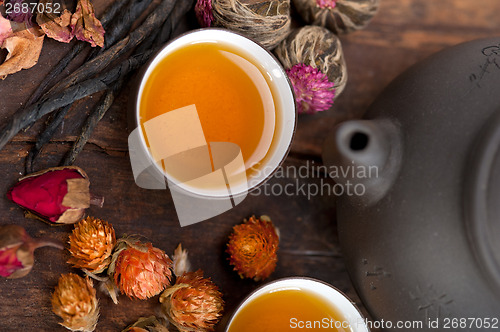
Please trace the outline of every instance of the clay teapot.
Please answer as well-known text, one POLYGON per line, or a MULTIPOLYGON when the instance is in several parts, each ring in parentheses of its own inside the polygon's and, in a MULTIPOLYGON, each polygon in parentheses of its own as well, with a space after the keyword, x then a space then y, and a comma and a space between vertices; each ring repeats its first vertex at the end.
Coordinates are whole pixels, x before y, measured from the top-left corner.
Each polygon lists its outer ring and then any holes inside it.
POLYGON ((337 126, 325 142, 323 157, 325 164, 332 167, 357 170, 345 172, 336 182, 361 187, 356 191, 363 194, 338 197, 337 203, 339 238, 350 276, 364 304, 379 326, 388 331, 435 331, 439 330, 486 331, 500 327, 500 38, 472 41, 441 51, 411 68, 391 83, 369 108, 364 119, 344 122, 337 126), (406 329, 396 326, 397 322, 420 324, 406 329))

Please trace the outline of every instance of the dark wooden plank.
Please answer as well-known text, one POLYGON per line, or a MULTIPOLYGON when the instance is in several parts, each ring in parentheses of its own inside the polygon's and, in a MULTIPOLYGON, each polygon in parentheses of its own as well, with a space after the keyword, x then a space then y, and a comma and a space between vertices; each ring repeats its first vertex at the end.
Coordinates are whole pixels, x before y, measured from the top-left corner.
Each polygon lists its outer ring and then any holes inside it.
MULTIPOLYGON (((296 275, 306 275, 324 280, 338 287, 359 304, 359 300, 345 270, 336 232, 334 200, 333 196, 317 196, 309 199, 303 195, 282 196, 251 195, 238 207, 206 222, 184 228, 179 227, 172 202, 168 191, 149 191, 138 188, 133 181, 127 154, 127 109, 132 87, 129 86, 99 125, 91 141, 76 161, 90 174, 93 191, 106 197, 104 209, 91 208, 88 213, 112 222, 118 234, 142 234, 163 250, 171 253, 180 241, 189 249, 194 267, 204 269, 220 287, 225 297, 228 314, 241 299, 261 283, 240 279, 227 264, 224 247, 233 226, 253 214, 269 214, 281 231, 281 243, 278 266, 271 279, 296 275)), ((472 39, 497 35, 500 27, 500 20, 496 17, 500 11, 499 0, 452 0, 432 1, 410 0, 382 0, 380 11, 367 29, 341 37, 349 70, 350 80, 344 93, 336 102, 333 110, 312 116, 301 116, 291 154, 285 165, 297 168, 314 162, 318 163, 324 137, 335 124, 346 119, 360 117, 379 92, 399 73, 421 59, 445 47, 472 39)), ((31 274, 22 279, 12 280, 0 279, 0 331, 66 331, 57 324, 58 318, 50 312, 50 295, 60 274, 73 271, 66 263, 69 253, 44 247, 36 252, 37 262, 31 274)), ((21 210, 5 199, 5 192, 24 171, 24 159, 36 134, 43 125, 41 121, 31 129, 16 136, 13 142, 0 152, 0 167, 3 179, 0 183, 0 197, 1 224, 14 223, 24 226, 35 238, 46 234, 65 242, 72 226, 50 227, 40 222, 24 219, 21 210)), ((47 40, 38 65, 33 69, 20 72, 0 82, 0 122, 12 114, 22 105, 47 72, 70 46, 47 40)), ((146 301, 132 301, 122 296, 117 307, 100 292, 101 316, 97 331, 118 331, 138 317, 154 313, 157 308, 157 298, 146 301)), ((55 140, 42 153, 37 169, 57 164, 78 131, 77 119, 84 117, 91 107, 91 102, 83 102, 75 106, 55 140)), ((270 180, 268 188, 275 186, 332 183, 325 179, 296 179, 289 177, 270 180)), ((94 0, 99 13, 107 3, 103 0, 94 0)), ((183 30, 193 27, 192 23, 184 23, 183 30)))
MULTIPOLYGON (((92 191, 105 196, 105 204, 103 209, 92 207, 88 214, 107 220, 113 224, 118 235, 129 234, 140 234, 168 253, 172 253, 180 241, 189 251, 194 268, 202 268, 220 287, 226 300, 228 313, 253 289, 263 283, 250 280, 241 280, 237 274, 231 270, 224 253, 226 241, 234 225, 241 223, 244 216, 270 214, 281 234, 278 268, 270 279, 300 275, 314 277, 331 283, 357 300, 354 290, 347 276, 338 244, 334 219, 335 211, 332 196, 314 197, 310 200, 302 194, 290 196, 275 196, 270 193, 288 184, 297 187, 309 184, 318 186, 323 183, 332 184, 329 179, 280 178, 271 180, 268 186, 269 195, 251 195, 240 205, 225 214, 186 228, 180 229, 168 191, 151 191, 138 188, 133 182, 130 167, 123 156, 112 156, 90 147, 83 154, 79 165, 89 173, 92 191)), ((56 326, 57 318, 51 313, 50 296, 60 274, 75 271, 65 263, 69 256, 67 251, 61 252, 51 248, 44 248, 36 251, 36 263, 32 272, 26 278, 15 280, 0 279, 0 302, 4 304, 0 313, 1 331, 18 331, 25 326, 36 327, 42 330, 65 330, 56 326)), ((101 316, 97 331, 116 331, 143 315, 153 314, 157 308, 157 298, 146 301, 132 301, 122 296, 119 305, 115 305, 100 292, 101 316)), ((51 236, 65 242, 72 226, 49 227, 42 222, 24 219, 21 210, 3 197, 0 201, 0 209, 3 213, 2 223, 14 223, 23 225, 33 237, 51 236)), ((0 156, 0 163, 6 179, 13 179, 0 183, 0 192, 6 192, 21 171, 24 147, 21 143, 9 145, 0 156)), ((44 159, 49 165, 66 146, 59 144, 51 144, 44 159)), ((308 164, 302 160, 289 159, 285 166, 295 169, 308 164)))

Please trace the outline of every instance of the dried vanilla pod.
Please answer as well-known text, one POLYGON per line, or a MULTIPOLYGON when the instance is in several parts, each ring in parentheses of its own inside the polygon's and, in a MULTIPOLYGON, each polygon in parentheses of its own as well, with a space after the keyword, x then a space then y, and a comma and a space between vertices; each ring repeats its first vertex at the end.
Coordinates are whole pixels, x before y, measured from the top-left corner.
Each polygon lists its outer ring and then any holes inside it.
POLYGON ((72 224, 78 222, 83 216, 87 208, 92 204, 98 205, 102 207, 103 198, 91 195, 89 190, 90 182, 87 175, 81 168, 74 166, 67 166, 65 167, 57 167, 51 168, 22 177, 17 184, 12 187, 7 194, 8 199, 20 206, 26 210, 26 217, 40 219, 51 224, 72 224))
POLYGON ((277 46, 289 33, 291 25, 290 6, 290 0, 198 0, 195 6, 195 11, 199 22, 202 27, 222 27, 241 34, 258 42, 266 48, 270 50, 277 46))
MULTIPOLYGON (((173 262, 163 250, 153 247, 151 243, 142 243, 136 240, 128 238, 123 238, 117 241, 108 271, 109 277, 119 291, 131 298, 141 299, 144 300, 159 294, 170 284, 173 277, 172 266, 173 268, 173 262)), ((110 296, 115 300, 114 295, 110 291, 110 296)))
POLYGON ((314 113, 320 111, 328 110, 333 104, 334 99, 340 95, 347 84, 348 74, 341 43, 337 36, 325 28, 317 26, 305 26, 293 31, 274 51, 276 55, 286 70, 293 84, 299 113, 314 113))
POLYGON ((86 270, 87 271, 96 274, 103 272, 108 267, 111 262, 111 257, 116 241, 114 227, 105 221, 91 217, 88 217, 78 222, 69 237, 69 249, 71 257, 68 261, 73 267, 86 270))
POLYGON ((367 26, 378 10, 379 4, 379 0, 293 0, 293 4, 306 23, 309 24, 325 27, 337 34, 342 34, 362 29, 367 26))
POLYGON ((61 275, 61 276, 52 296, 51 300, 52 304, 52 311, 64 320, 59 324, 72 331, 76 331, 91 332, 95 330, 99 316, 99 306, 92 280, 88 278, 84 278, 72 273, 61 275))
POLYGON ((176 283, 172 286, 166 289, 160 296, 161 308, 162 312, 168 319, 180 332, 197 331, 197 332, 214 331, 216 325, 221 318, 224 306, 224 302, 222 296, 217 287, 210 278, 204 278, 202 269, 195 272, 187 272, 177 277, 176 283))
POLYGON ((0 225, 0 276, 12 279, 24 277, 26 275, 30 272, 34 264, 34 253, 35 249, 46 246, 50 246, 60 249, 64 249, 63 245, 57 241, 49 239, 34 239, 30 237, 23 227, 16 225, 0 225))
POLYGON ((277 262, 277 252, 279 244, 279 233, 268 216, 261 216, 259 219, 253 216, 247 220, 245 219, 243 224, 237 225, 233 227, 233 232, 230 236, 226 251, 229 255, 229 263, 234 266, 234 270, 237 271, 241 278, 251 278, 257 281, 263 280, 269 277, 271 273, 275 270, 277 262))

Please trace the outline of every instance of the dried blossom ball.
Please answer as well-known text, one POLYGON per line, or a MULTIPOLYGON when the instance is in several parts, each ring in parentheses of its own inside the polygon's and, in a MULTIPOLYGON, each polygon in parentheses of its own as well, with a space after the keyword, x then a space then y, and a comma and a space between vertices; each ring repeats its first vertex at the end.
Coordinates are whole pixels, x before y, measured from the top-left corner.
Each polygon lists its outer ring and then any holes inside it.
POLYGON ((204 278, 202 269, 195 272, 186 272, 180 276, 178 276, 175 284, 164 291, 160 296, 161 308, 162 312, 168 319, 179 331, 184 332, 194 331, 201 332, 215 331, 215 328, 222 316, 224 305, 222 295, 210 278, 204 278))
POLYGON ((290 9, 290 0, 264 0, 260 1, 250 0, 198 0, 195 6, 195 10, 198 21, 202 27, 221 27, 241 34, 258 42, 266 48, 270 50, 274 48, 287 36, 290 31, 291 22, 290 9))
POLYGON ((78 331, 91 332, 95 330, 99 314, 99 308, 95 290, 92 282, 88 277, 84 278, 72 273, 61 275, 51 299, 53 312, 64 320, 60 324, 72 331, 78 331))
POLYGON ((69 249, 71 256, 67 262, 77 268, 84 269, 93 273, 101 273, 108 267, 111 261, 111 256, 116 242, 114 229, 112 225, 103 220, 91 217, 88 217, 78 222, 69 237, 69 249))
POLYGON ((286 70, 293 86, 296 98, 298 113, 314 113, 327 110, 331 108, 335 99, 342 93, 347 83, 347 69, 340 40, 337 36, 325 28, 317 26, 306 26, 295 30, 276 48, 275 53, 286 70))
POLYGON ((233 233, 230 235, 226 250, 229 255, 229 263, 234 266, 234 270, 237 271, 241 278, 251 278, 257 281, 263 280, 269 277, 271 273, 275 270, 277 262, 277 253, 279 242, 279 237, 277 229, 274 226, 269 217, 265 216, 257 218, 253 215, 250 219, 245 220, 243 224, 238 225, 233 228, 233 233))
POLYGON ((293 4, 306 23, 309 24, 325 27, 337 34, 342 34, 362 29, 367 26, 378 10, 379 4, 379 0, 293 0, 293 4))

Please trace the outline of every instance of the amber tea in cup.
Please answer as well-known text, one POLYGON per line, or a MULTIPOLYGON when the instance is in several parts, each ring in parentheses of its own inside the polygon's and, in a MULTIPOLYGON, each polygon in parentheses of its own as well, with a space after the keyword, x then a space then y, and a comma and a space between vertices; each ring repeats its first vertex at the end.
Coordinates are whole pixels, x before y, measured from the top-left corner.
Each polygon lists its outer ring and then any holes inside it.
MULTIPOLYGON (((184 35, 167 45, 155 58, 149 66, 142 80, 137 101, 137 121, 143 130, 144 145, 149 146, 148 138, 144 131, 144 124, 166 113, 189 107, 198 116, 202 132, 200 136, 210 146, 209 142, 229 142, 239 147, 245 166, 239 169, 248 185, 242 187, 251 189, 266 180, 269 176, 280 164, 288 152, 295 128, 296 114, 292 89, 285 72, 276 59, 258 44, 243 36, 221 29, 202 29, 184 35)), ((202 195, 216 195, 219 189, 209 181, 205 188, 191 186, 187 189, 202 195)), ((183 164, 174 171, 163 164, 157 162, 159 168, 169 177, 180 179, 175 172, 181 172, 185 168, 183 164)), ((194 129, 187 125, 177 140, 182 140, 186 146, 194 147, 200 144, 189 142, 191 136, 187 132, 194 129)), ((232 195, 238 194, 239 189, 237 185, 232 188, 232 195)), ((194 163, 192 159, 186 158, 186 167, 194 163)))
POLYGON ((226 332, 252 332, 256 331, 263 332, 314 331, 359 332, 367 332, 368 330, 359 311, 345 296, 333 287, 320 281, 308 278, 287 278, 270 283, 258 289, 242 302, 226 326, 226 332))

